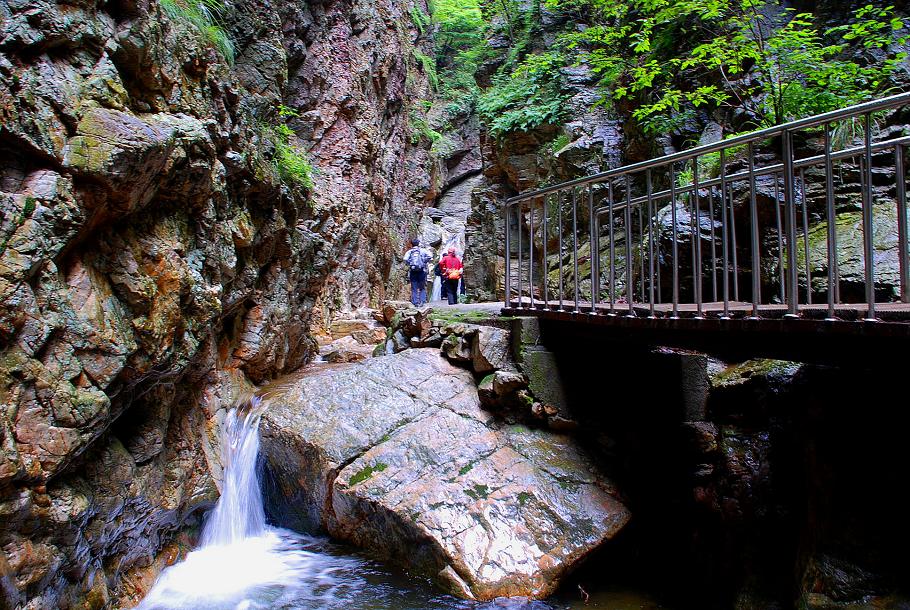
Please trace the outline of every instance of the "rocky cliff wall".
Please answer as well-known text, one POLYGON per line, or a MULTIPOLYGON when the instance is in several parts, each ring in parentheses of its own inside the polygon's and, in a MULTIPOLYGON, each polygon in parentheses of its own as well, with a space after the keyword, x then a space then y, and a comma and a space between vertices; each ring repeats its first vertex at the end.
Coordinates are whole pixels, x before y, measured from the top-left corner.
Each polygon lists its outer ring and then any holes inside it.
POLYGON ((230 3, 219 17, 221 29, 233 43, 233 64, 187 18, 193 2, 108 1, 79 0, 71 2, 3 2, 0 9, 0 494, 0 607, 97 608, 119 593, 140 595, 161 548, 217 496, 219 456, 215 431, 222 412, 248 386, 301 366, 315 350, 309 331, 338 309, 361 305, 399 289, 401 278, 389 275, 405 230, 423 203, 428 152, 409 138, 411 101, 426 95, 426 78, 414 62, 412 48, 425 43, 407 15, 412 3, 349 1, 298 3, 245 0, 230 3), (305 150, 314 169, 311 188, 288 168, 282 150, 298 161, 305 150))

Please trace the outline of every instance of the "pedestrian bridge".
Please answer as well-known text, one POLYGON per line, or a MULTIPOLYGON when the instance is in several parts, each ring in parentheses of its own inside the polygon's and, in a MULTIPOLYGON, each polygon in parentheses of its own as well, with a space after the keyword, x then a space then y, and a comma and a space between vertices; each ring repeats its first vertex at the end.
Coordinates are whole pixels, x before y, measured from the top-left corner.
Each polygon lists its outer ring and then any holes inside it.
POLYGON ((910 346, 910 253, 908 237, 906 153, 910 140, 910 93, 905 93, 523 193, 504 202, 504 313, 553 319, 565 331, 581 334, 594 325, 629 338, 708 349, 742 350, 750 355, 818 359, 862 356, 910 346))

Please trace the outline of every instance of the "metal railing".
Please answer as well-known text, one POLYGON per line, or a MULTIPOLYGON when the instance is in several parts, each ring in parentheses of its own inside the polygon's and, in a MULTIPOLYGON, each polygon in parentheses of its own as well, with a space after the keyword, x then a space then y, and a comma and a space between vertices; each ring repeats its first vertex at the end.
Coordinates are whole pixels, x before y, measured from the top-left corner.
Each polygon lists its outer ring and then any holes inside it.
POLYGON ((699 319, 709 310, 729 319, 732 307, 758 319, 764 311, 786 307, 785 317, 798 317, 803 308, 827 302, 826 318, 836 319, 838 304, 862 304, 866 320, 876 320, 876 304, 894 301, 910 304, 910 253, 908 243, 905 158, 910 133, 887 123, 897 115, 892 111, 910 106, 910 93, 904 93, 521 194, 505 201, 505 300, 508 307, 599 313, 654 316, 659 311, 678 318, 682 307, 699 319), (897 261, 897 278, 892 268, 876 271, 876 257, 897 261), (882 227, 876 232, 876 214, 882 227))

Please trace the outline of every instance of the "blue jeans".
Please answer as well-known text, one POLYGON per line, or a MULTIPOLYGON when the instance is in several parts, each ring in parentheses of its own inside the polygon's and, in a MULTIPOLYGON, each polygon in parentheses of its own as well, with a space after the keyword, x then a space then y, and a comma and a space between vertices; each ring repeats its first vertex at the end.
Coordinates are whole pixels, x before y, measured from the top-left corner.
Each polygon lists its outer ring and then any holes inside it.
POLYGON ((426 289, 427 277, 427 271, 411 270, 409 273, 409 278, 411 286, 411 303, 417 306, 425 304, 427 300, 427 293, 426 289))

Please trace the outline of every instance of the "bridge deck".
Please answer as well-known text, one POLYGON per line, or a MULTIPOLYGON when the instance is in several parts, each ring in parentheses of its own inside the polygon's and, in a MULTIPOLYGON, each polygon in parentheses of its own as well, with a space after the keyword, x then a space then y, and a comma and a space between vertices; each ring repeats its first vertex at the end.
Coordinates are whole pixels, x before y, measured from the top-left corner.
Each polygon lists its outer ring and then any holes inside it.
POLYGON ((697 318, 694 305, 679 305, 679 318, 672 317, 672 305, 655 305, 653 318, 648 305, 633 304, 634 317, 629 315, 628 304, 615 304, 613 316, 608 305, 597 304, 595 314, 588 303, 580 303, 577 313, 573 302, 563 302, 563 311, 558 311, 559 302, 550 302, 548 310, 538 300, 533 307, 525 297, 520 304, 515 301, 501 310, 504 315, 537 317, 547 322, 551 331, 560 339, 584 344, 598 337, 622 342, 692 349, 735 359, 766 357, 826 364, 845 364, 867 366, 876 361, 906 358, 910 344, 910 304, 876 304, 877 321, 865 321, 866 307, 860 304, 840 305, 836 307, 837 320, 827 320, 827 305, 801 306, 799 318, 786 318, 786 305, 764 305, 759 308, 760 318, 751 318, 751 303, 730 303, 730 319, 722 319, 723 303, 705 304, 702 318, 697 318))
MULTIPOLYGON (((576 312, 575 302, 567 300, 562 301, 554 300, 545 303, 539 299, 532 301, 525 296, 520 301, 516 300, 504 309, 518 314, 512 315, 534 315, 534 311, 547 311, 555 313, 576 312)), ((899 322, 910 323, 910 304, 902 303, 880 303, 875 305, 877 321, 886 322, 899 322)), ((835 306, 835 321, 864 321, 869 307, 865 304, 840 304, 835 306)), ((765 304, 758 307, 758 320, 774 320, 783 319, 787 313, 787 306, 783 304, 765 304)), ((802 304, 799 309, 799 319, 808 320, 826 320, 828 313, 827 304, 806 305, 802 304)), ((596 307, 597 314, 604 315, 614 314, 625 317, 629 315, 629 304, 623 301, 612 304, 599 302, 596 307)), ((731 319, 744 319, 752 317, 753 309, 751 303, 730 301, 728 311, 731 319)), ((722 302, 703 303, 702 316, 706 319, 721 319, 724 313, 724 306, 722 302)), ((673 305, 664 303, 654 305, 653 317, 660 319, 673 319, 673 305)), ((678 309, 679 318, 697 320, 697 309, 695 304, 679 304, 678 309)), ((651 318, 652 314, 649 304, 633 303, 632 308, 636 318, 651 318)), ((578 312, 588 314, 592 313, 591 302, 578 301, 578 312)))

